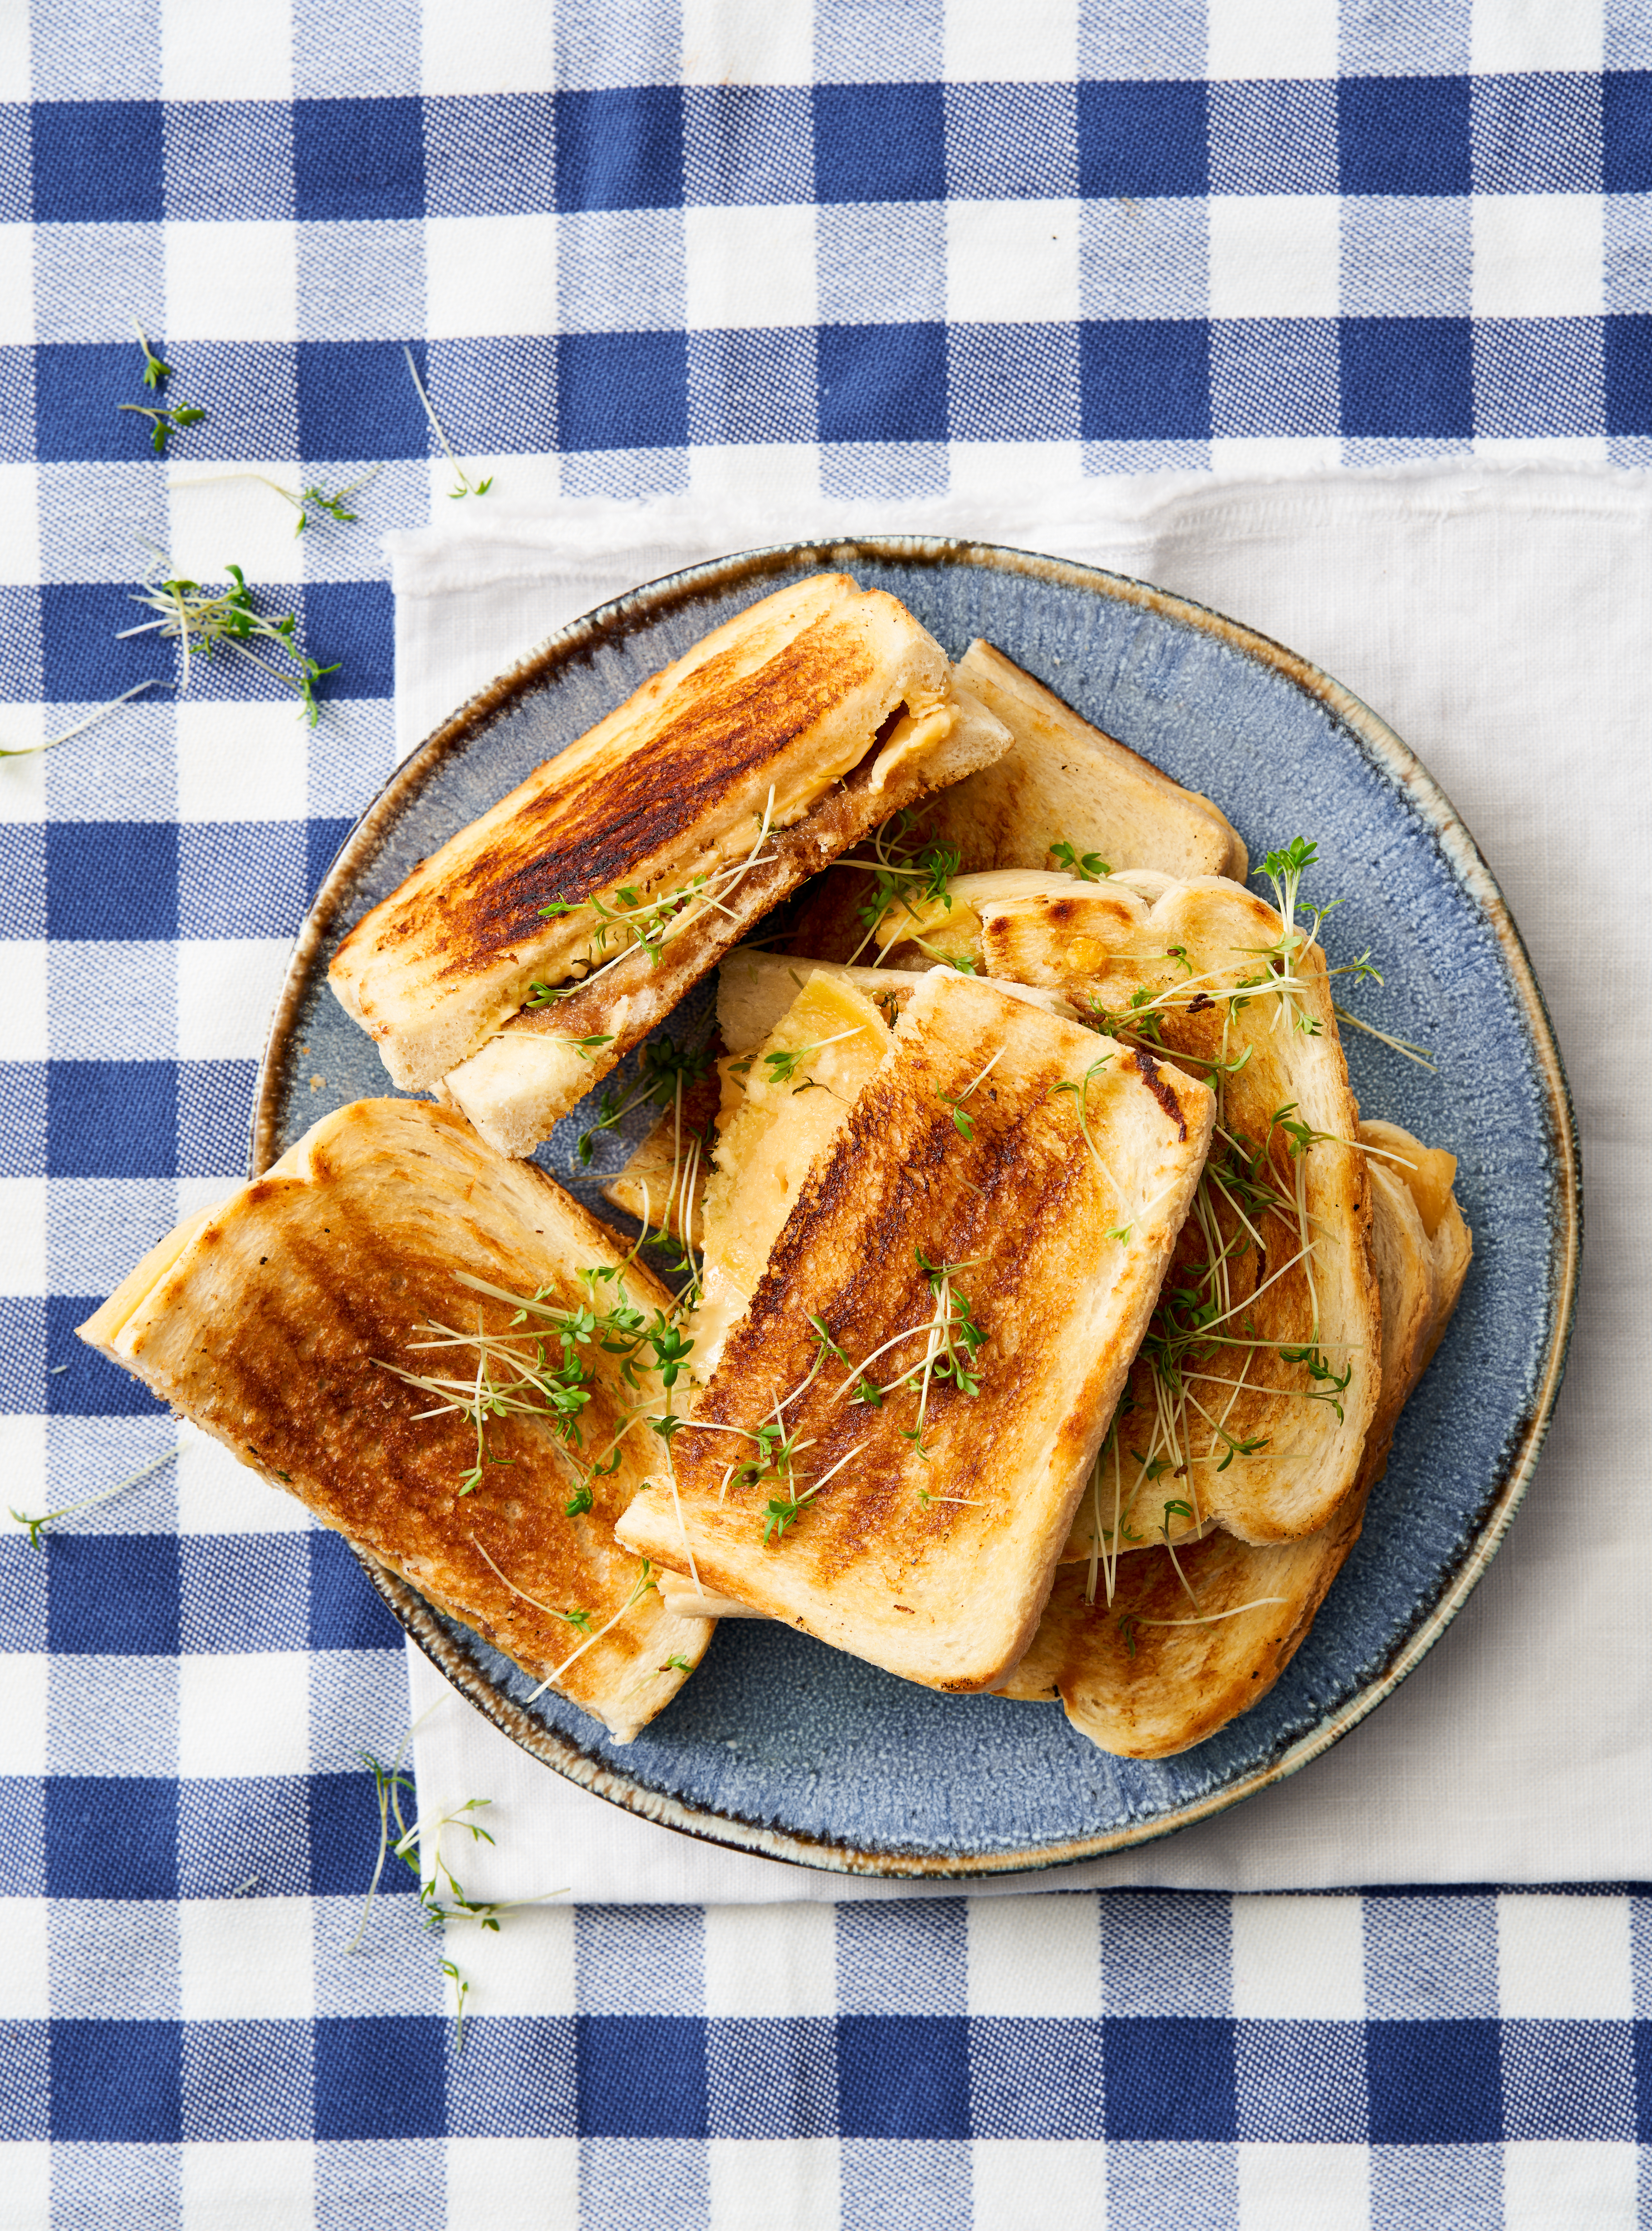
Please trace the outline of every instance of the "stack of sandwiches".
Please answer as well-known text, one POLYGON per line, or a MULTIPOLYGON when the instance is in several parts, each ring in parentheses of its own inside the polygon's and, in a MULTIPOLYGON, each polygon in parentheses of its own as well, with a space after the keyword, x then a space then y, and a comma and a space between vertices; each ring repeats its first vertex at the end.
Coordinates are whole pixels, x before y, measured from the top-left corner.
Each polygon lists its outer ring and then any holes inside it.
POLYGON ((339 947, 331 980, 405 1093, 329 1116, 236 1198, 181 1225, 82 1329, 84 1336, 321 1518, 625 1742, 672 1701, 726 1617, 775 1619, 913 1682, 1054 1704, 1103 1749, 1152 1759, 1204 1741, 1263 1695, 1296 1651, 1358 1533, 1403 1406, 1442 1338, 1470 1259, 1449 1154, 1362 1115, 1352 1095, 1300 843, 1267 861, 1268 898, 1246 886, 1246 849, 1223 813, 1096 729, 984 643, 957 664, 896 600, 834 573, 801 582, 739 613, 417 868, 339 947), (633 1052, 613 1091, 658 1115, 607 1194, 641 1229, 621 1237, 524 1157, 633 1052), (715 1030, 690 1045, 659 1027, 715 971, 715 1030))

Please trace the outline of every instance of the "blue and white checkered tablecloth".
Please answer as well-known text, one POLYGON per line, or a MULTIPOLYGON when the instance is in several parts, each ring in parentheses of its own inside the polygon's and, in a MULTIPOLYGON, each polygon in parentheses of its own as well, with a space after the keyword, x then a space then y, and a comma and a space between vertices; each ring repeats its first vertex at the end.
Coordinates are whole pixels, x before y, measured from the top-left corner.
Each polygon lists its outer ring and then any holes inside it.
MULTIPOLYGON (((336 674, 313 732, 282 692, 221 657, 45 756, 0 760, 0 1499, 35 1512, 89 1497, 173 1447, 175 1430, 145 1394, 74 1342, 72 1330, 149 1243, 239 1175, 267 1005, 310 891, 392 760, 391 602, 379 536, 442 508, 452 484, 403 361, 409 343, 448 437, 501 501, 751 487, 768 500, 1056 488, 1093 474, 1517 454, 1652 462, 1652 13, 1634 0, 0 0, 0 745, 37 745, 171 662, 126 598, 152 557, 209 580, 232 558, 336 674), (293 512, 230 469, 358 490, 359 521, 293 532, 293 512), (124 403, 203 407, 162 462, 124 403), (173 370, 160 398, 142 389, 134 319, 173 370)), ((406 1721, 401 1639, 340 1544, 193 1439, 124 1497, 0 1547, 0 2226, 201 2231, 603 2226, 789 2231, 1159 2228, 1623 2227, 1652 2217, 1652 1894, 1622 1885, 1255 1899, 1160 1892, 788 1909, 602 1908, 526 1914, 463 1948, 477 2011, 455 2051, 448 1989, 403 1876, 346 1955, 378 1839, 364 1749, 391 1754, 406 1721)))

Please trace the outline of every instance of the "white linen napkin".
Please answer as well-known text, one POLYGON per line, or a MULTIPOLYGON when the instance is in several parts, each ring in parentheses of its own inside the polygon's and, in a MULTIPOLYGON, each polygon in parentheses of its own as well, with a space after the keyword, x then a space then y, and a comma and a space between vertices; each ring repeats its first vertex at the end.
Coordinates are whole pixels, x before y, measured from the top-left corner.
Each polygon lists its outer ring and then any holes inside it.
MULTIPOLYGON (((1292 1780, 1180 1836, 1079 1867, 980 1885, 988 1892, 1133 1884, 1249 1891, 1404 1882, 1543 1882, 1652 1879, 1652 1809, 1643 1756, 1652 1692, 1646 1548, 1652 1504, 1633 1334, 1652 1308, 1652 1202, 1649 1202, 1648 971, 1642 912, 1651 833, 1644 730, 1652 695, 1652 475, 1479 466, 1281 482, 1105 482, 1036 516, 1002 505, 762 510, 685 500, 641 507, 586 501, 552 503, 531 517, 468 507, 466 519, 388 538, 397 590, 397 739, 405 752, 466 696, 570 618, 641 581, 740 547, 843 530, 952 532, 1098 563, 1191 597, 1290 644, 1375 707, 1416 749, 1475 832, 1524 933, 1558 1031, 1577 1103, 1587 1170, 1589 1241, 1571 1369, 1542 1464, 1507 1542, 1455 1625, 1397 1695, 1332 1753, 1292 1780)), ((925 1895, 925 1886, 855 1880, 719 1850, 644 1822, 565 1782, 497 1734, 409 1646, 413 1717, 446 1696, 416 1740, 421 1811, 428 1819, 470 1797, 491 1797, 494 1848, 468 1858, 467 1892, 509 1898, 565 1885, 585 1900, 732 1903, 925 1895)))

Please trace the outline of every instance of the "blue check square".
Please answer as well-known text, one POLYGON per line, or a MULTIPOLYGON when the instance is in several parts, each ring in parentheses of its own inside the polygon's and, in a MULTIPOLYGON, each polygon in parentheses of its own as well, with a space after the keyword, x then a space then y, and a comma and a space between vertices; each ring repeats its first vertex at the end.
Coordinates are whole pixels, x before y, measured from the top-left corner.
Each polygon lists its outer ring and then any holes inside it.
POLYGON ((1236 2136, 1235 2022, 1220 2017, 1132 2017, 1106 2021, 1103 2035, 1106 2133, 1110 2140, 1231 2142, 1236 2136))
POLYGON ((816 199, 819 204, 886 203, 944 200, 946 191, 945 107, 939 84, 886 83, 852 85, 816 85, 813 95, 816 199))
MULTIPOLYGON (((307 1535, 300 1533, 243 1534, 180 1536, 178 1647, 187 1652, 290 1651, 306 1648, 308 1636, 309 1564, 307 1535)), ((272 1518, 277 1516, 272 1491, 272 1518)))
POLYGON ((175 2021, 55 2020, 49 2028, 51 2137, 57 2143, 146 2144, 177 2144, 182 2138, 182 2024, 175 2021))
POLYGON ((1475 428, 1478 436, 1493 438, 1591 437, 1605 432, 1604 353, 1601 320, 1581 317, 1573 319, 1516 320, 1476 320, 1474 326, 1475 428))
MULTIPOLYGON (((429 392, 451 446, 461 457, 511 454, 549 456, 557 450, 556 338, 551 334, 514 334, 445 340, 429 344, 429 392)), ((450 491, 457 483, 452 475, 444 485, 450 491)))
POLYGON ((683 201, 683 127, 681 92, 675 86, 646 86, 559 93, 556 101, 556 208, 571 212, 677 207, 683 201))
POLYGON ((1079 439, 1081 422, 1080 346, 1077 328, 1068 324, 1029 324, 1016 326, 952 326, 948 330, 949 431, 957 441, 1068 441, 1079 439))
MULTIPOLYGON (((394 341, 300 342, 297 352, 297 396, 300 443, 306 461, 424 457, 435 447, 428 420, 410 373, 403 345, 394 341)), ((424 343, 416 340, 411 346, 421 379, 428 379, 424 343)))
MULTIPOLYGON (((39 592, 33 586, 0 585, 0 691, 7 700, 28 701, 41 695, 42 674, 41 607, 39 592)), ((0 887, 0 920, 3 918, 6 900, 0 887)), ((0 363, 0 379, 4 378, 4 365, 0 363)), ((7 879, 0 875, 1 888, 7 879)), ((14 831, 19 824, 8 824, 14 831)))
MULTIPOLYGON (((378 1801, 371 1775, 358 1767, 352 1771, 312 1774, 307 1781, 309 1821, 309 1892, 314 1896, 360 1899, 375 1871, 379 1846, 378 1801)), ((379 1875, 378 1895, 416 1894, 417 1882, 400 1861, 387 1862, 379 1875)), ((415 1816, 410 1791, 402 1793, 403 1811, 410 1825, 415 1816)), ((388 1767, 394 1738, 380 1762, 388 1767)))
POLYGON ((945 95, 947 192, 954 199, 1069 198, 1079 191, 1078 92, 1073 85, 985 83, 947 86, 945 95))
POLYGON ((38 1415, 46 1406, 48 1342, 46 1300, 40 1297, 0 1297, 0 1415, 38 1415))
POLYGON ((1602 100, 1600 80, 1595 75, 1553 74, 1481 76, 1472 81, 1473 184, 1477 193, 1600 192, 1603 172, 1602 100))
POLYGON ((39 1775, 0 1777, 0 1864, 15 1896, 42 1897, 48 1893, 45 1850, 45 1794, 48 1785, 39 1775))
POLYGON ((343 1537, 329 1529, 318 1529, 303 1536, 308 1552, 308 1646, 313 1650, 401 1649, 403 1634, 343 1537))
POLYGON ((1336 191, 1338 165, 1335 85, 1328 81, 1262 81, 1215 83, 1210 87, 1210 191, 1219 194, 1332 193, 1336 191))
MULTIPOLYGON (((23 1531, 14 1531, 0 1543, 0 1650, 35 1652, 48 1648, 47 1562, 23 1531)), ((6 1335, 0 1328, 0 1351, 3 1350, 6 1335)))
POLYGON ((837 2026, 839 2129, 843 2138, 966 2140, 971 2136, 969 2026, 964 2016, 852 2016, 840 2017, 837 2026))
POLYGON ((1397 196, 1464 194, 1472 189, 1469 79, 1457 76, 1342 78, 1337 87, 1340 186, 1344 194, 1397 196))
POLYGON ((1493 2018, 1462 2020, 1380 2021, 1367 2024, 1365 2041, 1369 2098, 1369 2136, 1371 2144, 1457 2145, 1497 2143, 1504 2137, 1499 2025, 1493 2018))
POLYGON ((339 671, 315 686, 318 697, 390 698, 394 691, 394 621, 392 593, 388 582, 371 581, 310 582, 304 591, 304 624, 307 649, 320 665, 339 665, 339 671))
POLYGON ((1604 189, 1608 194, 1652 191, 1652 70, 1627 70, 1605 72, 1601 83, 1604 189))
POLYGON ((1624 314, 1607 317, 1604 321, 1606 428, 1609 435, 1629 436, 1652 434, 1652 314, 1624 314))
POLYGON ((241 1177, 246 1174, 249 1126, 257 1064, 250 1059, 213 1062, 180 1062, 177 1071, 177 1161, 180 1177, 241 1177))
POLYGON ((370 99, 300 100, 293 104, 293 155, 296 214, 300 220, 339 221, 423 217, 425 205, 424 151, 422 106, 416 99, 393 96, 370 99))
POLYGON ((718 2138, 751 2140, 832 2137, 837 2131, 837 2087, 832 2022, 823 2020, 744 2020, 711 2021, 707 2027, 707 2056, 710 2135, 718 2138))
POLYGON ((138 1535, 53 1534, 47 1542, 50 1588, 48 1630, 50 1651, 62 1654, 176 1656, 180 1646, 179 1588, 179 1537, 171 1533, 138 1535))
POLYGON ((48 1174, 55 1177, 171 1177, 176 1175, 176 1064, 167 1060, 134 1063, 54 1061, 48 1064, 48 1174))
MULTIPOLYGON (((41 462, 117 462, 140 461, 152 455, 151 421, 121 405, 153 405, 157 398, 142 384, 143 360, 134 339, 132 342, 43 342, 34 350, 36 451, 41 462)), ((168 384, 173 401, 192 400, 179 378, 168 384)), ((151 333, 150 344, 163 354, 167 347, 163 336, 151 333)))
POLYGON ((463 2052, 449 2063, 447 2109, 448 2134, 455 2137, 572 2137, 577 2132, 575 2022, 565 2016, 512 2019, 482 2017, 467 2021, 463 2052))
POLYGON ((686 337, 681 333, 636 332, 564 334, 558 347, 558 417, 564 451, 675 448, 687 442, 687 354, 686 337))
POLYGON ((945 326, 926 321, 905 324, 821 326, 818 332, 819 439, 823 443, 904 443, 945 442, 947 432, 945 326))
POLYGON ((683 138, 684 201, 689 207, 717 205, 764 207, 808 203, 813 190, 813 129, 810 93, 802 87, 715 86, 684 88, 683 138))
POLYGON ((48 101, 36 103, 32 112, 34 212, 35 222, 65 223, 158 222, 165 217, 163 112, 158 101, 48 101))
POLYGON ((166 215, 171 222, 291 221, 296 214, 293 168, 293 107, 285 100, 236 102, 167 102, 164 113, 166 215))
POLYGON ((105 1899, 172 1899, 177 1893, 177 1782, 170 1777, 48 1776, 44 1812, 46 1892, 50 1898, 105 1899))
POLYGON ((312 816, 306 824, 307 895, 313 897, 355 824, 348 818, 312 816))
POLYGON ((1216 320, 1210 327, 1211 431, 1217 438, 1332 436, 1339 431, 1339 336, 1335 320, 1216 320))
POLYGON ((322 2017, 314 2023, 314 2135, 317 2140, 391 2141, 442 2137, 446 2132, 445 2073, 448 2027, 439 2015, 322 2017))
POLYGON ((27 223, 33 215, 31 107, 22 102, 0 102, 0 223, 27 223))
POLYGON ((1203 195, 1210 190, 1207 87, 1203 81, 1165 81, 1142 82, 1082 81, 1078 87, 1078 154, 1080 193, 1089 197, 1127 197, 1133 198, 1203 195))
POLYGON ((807 442, 814 439, 816 422, 816 346, 814 329, 743 329, 688 335, 689 439, 697 443, 807 442))
POLYGON ((179 830, 179 934, 185 938, 266 937, 295 934, 306 901, 307 850, 305 824, 295 821, 270 823, 185 824, 179 830))
POLYGON ((971 2023, 971 2112, 975 2136, 981 2138, 1034 2141, 1101 2138, 1105 2095, 1103 2025, 1098 2020, 976 2020, 971 2023))
POLYGON ((310 2139, 314 2129, 312 2031, 308 2023, 300 2021, 191 2021, 184 2026, 181 2076, 183 2135, 190 2143, 242 2143, 310 2139))
POLYGON ((1366 2082, 1363 2026, 1357 2022, 1248 2021, 1238 2024, 1236 2040, 1237 2125, 1241 2141, 1358 2144, 1365 2139, 1366 2123, 1366 2082))
POLYGON ((545 211, 555 208, 554 96, 547 93, 428 99, 424 104, 427 215, 435 217, 545 211))
POLYGON ((1086 320, 1080 327, 1081 404, 1082 438, 1091 442, 1208 441, 1211 430, 1209 326, 1203 320, 1086 320))
MULTIPOLYGON (((46 934, 47 853, 45 824, 0 823, 0 939, 37 939, 46 934)), ((0 606, 0 628, 4 625, 3 609, 0 606)))
POLYGON ((705 2020, 687 2015, 580 2015, 577 2022, 578 2131, 582 2137, 650 2138, 705 2138, 708 2129, 705 2020))
POLYGON ((1471 323, 1468 318, 1349 318, 1340 321, 1339 367, 1344 436, 1452 438, 1470 436, 1474 430, 1474 383, 1471 323))
POLYGON ((44 2021, 12 2022, 0 2045, 0 2143, 37 2142, 49 2137, 49 2047, 48 2025, 44 2021))
POLYGON ((177 935, 177 829, 169 822, 51 822, 47 826, 47 933, 55 939, 94 941, 166 941, 177 935))
MULTIPOLYGON (((100 1355, 78 1338, 76 1329, 99 1308, 103 1297, 77 1297, 52 1294, 45 1299, 46 1348, 45 1400, 35 1399, 22 1406, 58 1417, 93 1417, 154 1416, 166 1408, 138 1379, 100 1355)), ((128 1103, 123 1104, 119 1120, 135 1121, 128 1103)), ((160 1160, 165 1154, 164 1141, 147 1158, 160 1160)))
MULTIPOLYGON (((46 1174, 48 1116, 47 1064, 40 1063, 0 1063, 0 1176, 42 1176, 46 1174)), ((32 1401, 22 1406, 38 1407, 32 1401)))
POLYGON ((42 689, 48 702, 92 708, 109 701, 145 679, 156 679, 163 685, 152 694, 163 704, 173 676, 175 660, 172 648, 147 635, 118 641, 116 632, 142 624, 147 616, 132 600, 134 583, 44 584, 38 592, 42 641, 42 689))
MULTIPOLYGON (((222 1898, 234 1895, 251 1880, 260 1898, 311 1895, 312 1782, 304 1776, 264 1776, 240 1779, 190 1776, 177 1784, 177 1895, 183 1898, 222 1898)), ((354 1889, 358 1897, 371 1876, 377 1843, 376 1815, 371 1846, 354 1889)), ((397 1866, 398 1882, 380 1881, 380 1892, 400 1890, 410 1879, 397 1866)), ((368 1790, 371 1804, 371 1783, 365 1773, 352 1777, 368 1790)), ((360 1839, 356 1837, 351 1849, 358 1855, 360 1839)))
POLYGON ((1510 2141, 1632 2140, 1636 2135, 1633 2026, 1629 2022, 1565 2021, 1505 2021, 1500 2028, 1506 2133, 1510 2141))

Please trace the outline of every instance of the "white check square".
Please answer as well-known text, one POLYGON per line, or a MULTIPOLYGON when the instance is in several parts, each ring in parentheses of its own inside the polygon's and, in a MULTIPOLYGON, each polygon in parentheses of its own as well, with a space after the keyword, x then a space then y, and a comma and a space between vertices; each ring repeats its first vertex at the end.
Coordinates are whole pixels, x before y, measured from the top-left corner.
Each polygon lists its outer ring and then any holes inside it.
POLYGON ((1530 318, 1599 315, 1604 305, 1604 205, 1598 194, 1479 195, 1473 199, 1473 310, 1481 318, 1530 318))
POLYGON ((307 2020, 314 2013, 313 1911, 309 1898, 188 1898, 179 1901, 181 2015, 185 2021, 307 2020))
POLYGON ((552 212, 432 218, 425 223, 426 330, 431 339, 553 333, 557 324, 558 220, 552 212))
POLYGON ((683 82, 691 85, 798 86, 813 82, 815 61, 812 11, 809 8, 775 6, 772 0, 684 0, 681 10, 683 82))
POLYGON ((1240 1896, 1231 1900, 1231 1959, 1234 2013, 1240 2020, 1360 2021, 1365 2011, 1362 1901, 1358 1897, 1240 1896))
POLYGON ((952 83, 1067 82, 1079 75, 1077 0, 1027 0, 1013 9, 993 5, 952 6, 945 10, 945 75, 952 83))
POLYGON ((1505 1895, 1498 1899, 1499 2007, 1504 2019, 1629 2021, 1635 2014, 1629 1902, 1625 1897, 1538 1894, 1505 1895))
POLYGON ((973 2221, 979 2227, 1014 2227, 1014 2231, 1103 2231, 1108 2221, 1106 2147, 1100 2140, 977 2140, 971 2149, 973 2221))
POLYGON ((1218 319, 1311 318, 1335 316, 1339 310, 1340 261, 1340 202, 1336 196, 1281 195, 1214 196, 1210 202, 1210 314, 1218 319))
POLYGON ((946 206, 948 318, 954 323, 1074 322, 1080 315, 1080 207, 1077 200, 953 201, 946 206))
POLYGON ((291 95, 294 31, 290 0, 260 0, 238 12, 233 37, 226 36, 221 0, 159 0, 162 92, 167 101, 276 100, 291 95))
MULTIPOLYGON (((511 1915, 497 1933, 479 1930, 466 1932, 461 1962, 471 1988, 466 2013, 487 2017, 571 2017, 577 2010, 573 1909, 570 1907, 526 1908, 511 1915)), ((474 1870, 456 1855, 460 1846, 470 1850, 470 1840, 454 1829, 444 1842, 444 1859, 450 1859, 471 1897, 482 1895, 472 1879, 474 1870)), ((543 1885, 550 1890, 560 1879, 552 1874, 543 1885)))
MULTIPOLYGON (((53 1652, 48 1666, 47 1774, 101 1778, 171 1775, 177 1766, 177 1662, 173 1657, 53 1652)), ((116 1469, 109 1483, 123 1475, 116 1469)))
MULTIPOLYGON (((42 573, 39 526, 38 469, 33 462, 0 462, 0 579, 10 584, 38 583, 42 573)), ((21 706, 7 705, 3 743, 14 750, 57 734, 68 724, 56 707, 42 715, 35 733, 24 733, 25 719, 34 719, 21 706), (48 717, 54 722, 50 729, 42 725, 48 717)), ((36 782, 44 771, 38 761, 0 762, 0 773, 23 775, 36 782)), ((0 793, 0 816, 13 818, 9 793, 0 793)))
POLYGON ((815 210, 806 205, 690 207, 683 212, 686 268, 686 320, 689 330, 797 327, 813 324, 816 314, 815 210))
POLYGON ((571 2226, 579 2219, 579 2141, 574 2137, 447 2137, 443 2148, 447 2175, 445 2231, 550 2231, 550 2227, 571 2226))
POLYGON ((1238 2146, 1239 2231, 1368 2231, 1370 2221, 1368 2148, 1360 2144, 1246 2144, 1238 2146))
POLYGON ((1093 1894, 1054 1898, 974 1898, 968 1900, 968 2007, 971 2015, 1020 2018, 1096 2017, 1103 2011, 1100 1947, 1096 1903, 1093 1894))
POLYGON ((0 1179, 0 1295, 39 1297, 47 1291, 47 1180, 42 1177, 0 1179))
POLYGON ((836 1916, 829 1904, 765 1906, 712 1906, 706 1909, 704 1943, 706 2005, 708 2015, 731 2017, 793 2016, 830 2017, 837 2013, 836 1916))
POLYGON ((184 940, 177 947, 177 1053, 181 1059, 204 1061, 257 1058, 261 1052, 272 1009, 287 966, 291 945, 284 939, 184 940))
MULTIPOLYGON (((3 1672, 3 1709, 0 1709, 0 1778, 39 1778, 48 1770, 46 1738, 49 1663, 44 1652, 8 1652, 0 1661, 3 1672)), ((6 1474, 9 1496, 15 1487, 33 1488, 33 1480, 22 1480, 9 1468, 6 1474)))
MULTIPOLYGON (((1597 72, 1602 68, 1604 38, 1603 0, 1566 0, 1563 6, 1552 0, 1481 0, 1472 10, 1470 67, 1476 74, 1567 72, 1597 72)), ((1625 10, 1632 20, 1635 10, 1625 10)))
POLYGON ((182 2149, 181 2231, 286 2231, 314 2220, 314 2147, 308 2140, 281 2140, 185 2144, 182 2149))
POLYGON ((1503 2231, 1628 2231, 1646 2219, 1638 2210, 1638 2149, 1632 2143, 1562 2141, 1507 2143, 1502 2149, 1503 2231))
POLYGON ((225 704, 186 697, 177 707, 178 814, 182 822, 302 820, 307 815, 310 731, 288 702, 225 704))
POLYGON ((557 83, 555 44, 556 10, 545 5, 466 7, 439 0, 423 9, 420 42, 423 87, 426 96, 448 97, 549 92, 557 83))
POLYGON ((48 1966, 48 1901, 42 1898, 9 1898, 6 1904, 7 1947, 5 1962, 0 1963, 0 2021, 46 2021, 51 2012, 48 1966))
MULTIPOLYGON (((190 1535, 307 1531, 311 1523, 304 1505, 295 1497, 271 1485, 213 1439, 186 1421, 178 1425, 177 1530, 190 1535)), ((210 1180, 223 1197, 235 1188, 210 1180)), ((180 1212, 188 1213, 186 1203, 180 1198, 180 1212)))
POLYGON ((18 940, 5 942, 5 967, 0 969, 0 1058, 14 1062, 43 1062, 48 1056, 48 948, 45 940, 18 940))
POLYGON ((1210 80, 1298 80, 1334 77, 1339 71, 1339 0, 1268 0, 1264 6, 1253 0, 1206 0, 1207 48, 1206 74, 1210 80))
POLYGON ((178 1660, 178 1772, 186 1777, 229 1778, 304 1775, 310 1767, 308 1658, 303 1652, 183 1654, 178 1660))
MULTIPOLYGON (((840 2225, 869 2220, 855 2213, 841 2213, 841 2150, 836 2137, 769 2141, 713 2139, 706 2149, 709 2183, 709 2231, 839 2231, 840 2225)), ((1011 2221, 982 2215, 978 2208, 974 2221, 978 2224, 1011 2221)), ((875 2220, 893 2223, 901 2219, 892 2214, 875 2220)))
POLYGON ((0 224, 0 344, 29 346, 35 340, 35 306, 34 229, 24 223, 0 224))
POLYGON ((174 1029, 177 947, 167 941, 79 941, 58 939, 48 943, 47 956, 51 1054, 55 1059, 143 1061, 169 1049, 174 1029))
POLYGON ((165 226, 166 332, 168 339, 291 342, 297 334, 297 245, 295 224, 281 220, 170 223, 165 226))

